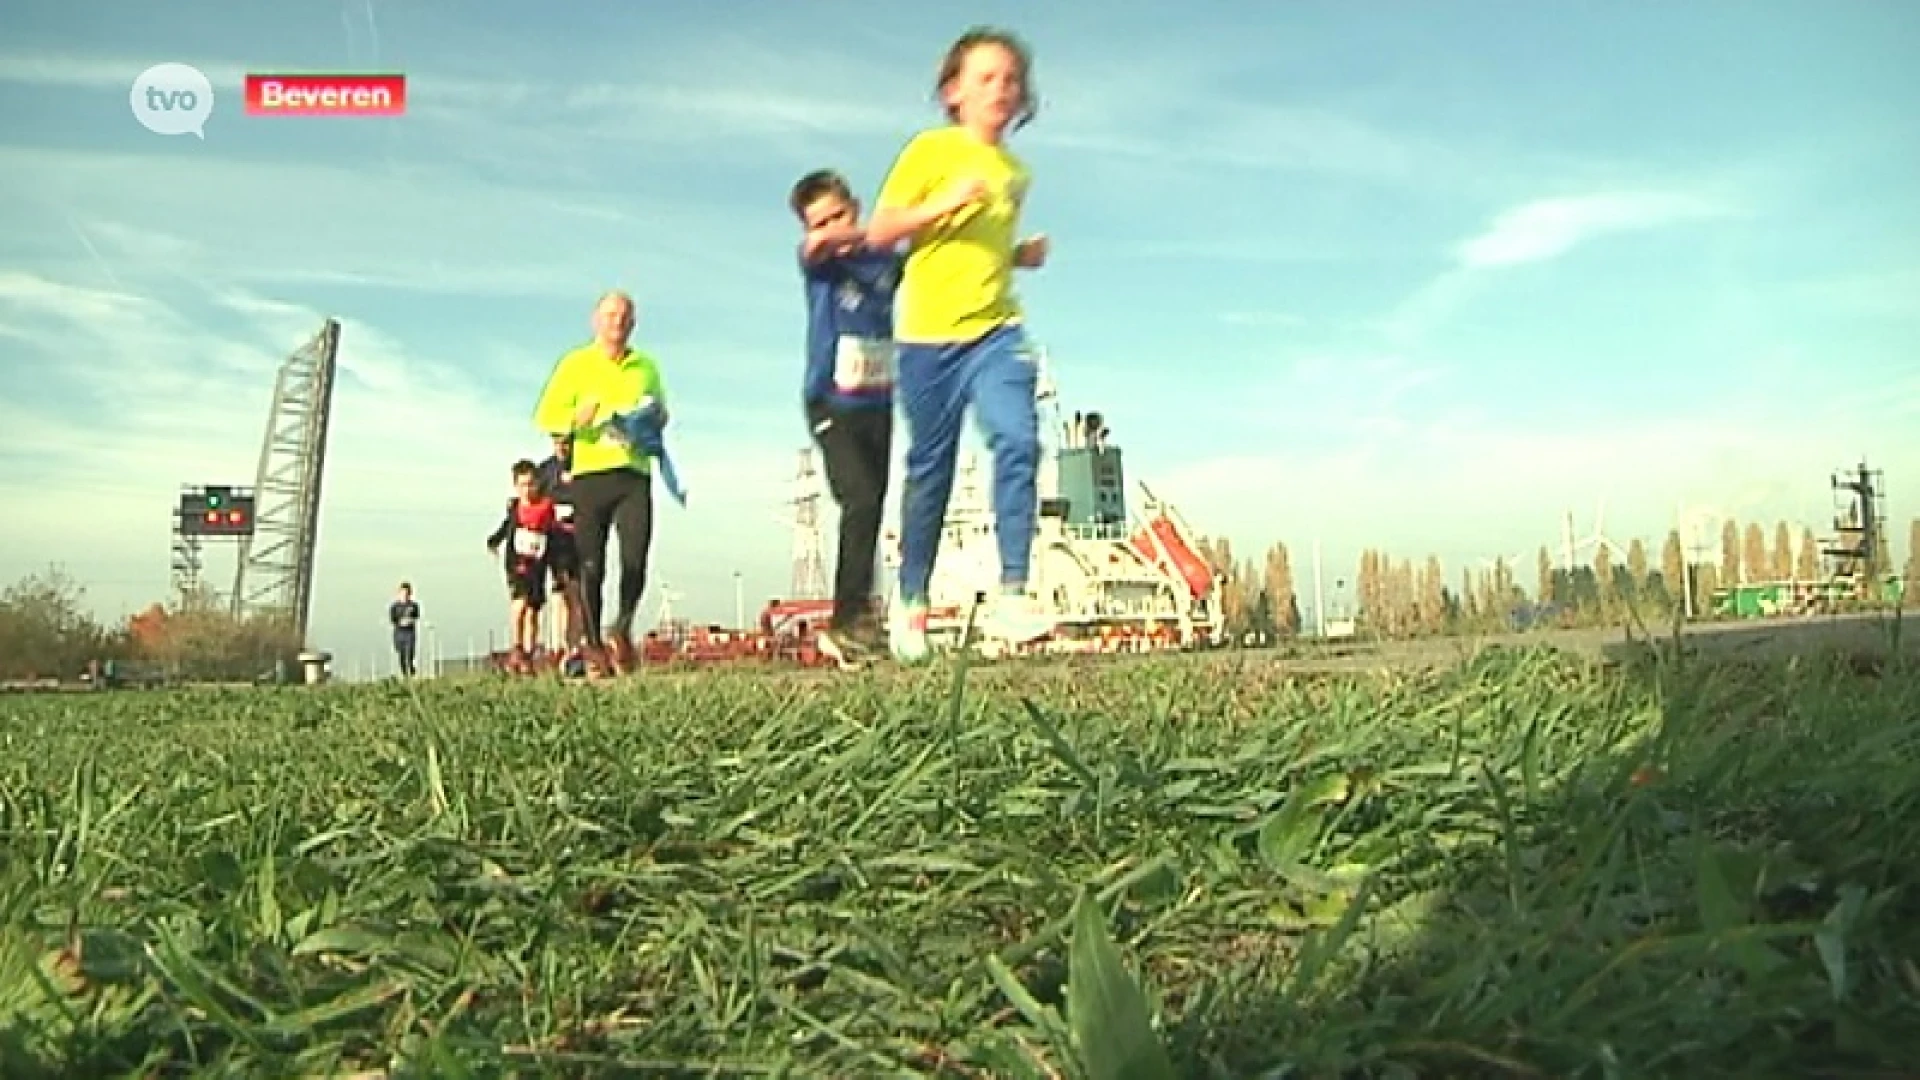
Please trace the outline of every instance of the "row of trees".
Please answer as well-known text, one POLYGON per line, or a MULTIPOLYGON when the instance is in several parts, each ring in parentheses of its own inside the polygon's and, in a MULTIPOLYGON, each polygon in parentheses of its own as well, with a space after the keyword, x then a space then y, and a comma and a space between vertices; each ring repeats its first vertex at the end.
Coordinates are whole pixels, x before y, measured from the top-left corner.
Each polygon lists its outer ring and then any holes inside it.
POLYGON ((56 566, 19 580, 0 593, 0 679, 74 679, 96 664, 125 673, 141 671, 174 679, 251 681, 292 668, 301 644, 284 622, 268 619, 239 619, 211 604, 184 600, 172 606, 155 604, 119 625, 102 624, 86 612, 84 588, 56 566))
MULTIPOLYGON (((1544 620, 1563 626, 1616 624, 1630 604, 1644 620, 1666 620, 1689 606, 1697 616, 1712 614, 1718 593, 1735 584, 1823 581, 1828 563, 1813 530, 1802 527, 1797 540, 1788 522, 1777 522, 1770 535, 1760 524, 1729 521, 1723 525, 1718 562, 1687 552, 1678 529, 1667 533, 1657 568, 1641 539, 1631 539, 1622 557, 1606 543, 1595 548, 1590 565, 1565 567, 1545 545, 1537 553, 1531 592, 1516 580, 1517 569, 1502 559, 1477 569, 1463 568, 1451 584, 1437 556, 1417 562, 1370 549, 1364 552, 1350 591, 1351 616, 1373 633, 1393 638, 1505 629, 1544 620)), ((1250 634, 1284 638, 1299 632, 1303 619, 1287 545, 1276 542, 1259 559, 1237 558, 1229 539, 1200 537, 1199 553, 1223 579, 1219 608, 1228 633, 1238 640, 1250 634)), ((1911 523, 1904 579, 1920 583, 1920 518, 1911 523)), ((1890 544, 1881 543, 1867 572, 1878 581, 1894 563, 1890 544)), ((1920 584, 1903 593, 1906 606, 1920 608, 1920 584)))
MULTIPOLYGON (((1632 539, 1620 563, 1607 545, 1598 547, 1589 566, 1561 567, 1544 545, 1538 552, 1531 594, 1503 559, 1477 569, 1462 569, 1451 584, 1437 556, 1415 563, 1374 549, 1364 552, 1350 589, 1340 589, 1352 610, 1330 613, 1351 616, 1376 635, 1399 637, 1496 630, 1545 617, 1561 625, 1616 623, 1629 603, 1648 621, 1667 618, 1691 596, 1693 612, 1708 613, 1723 584, 1771 581, 1821 580, 1823 556, 1812 530, 1802 528, 1797 543, 1787 522, 1776 523, 1771 538, 1759 524, 1728 522, 1723 527, 1719 562, 1690 560, 1677 530, 1667 534, 1657 569, 1640 539, 1632 539)), ((85 611, 84 589, 57 567, 23 578, 0 593, 0 679, 75 677, 93 664, 143 668, 172 678, 250 680, 291 667, 301 644, 288 627, 275 620, 241 620, 208 603, 155 604, 118 626, 101 624, 85 611)), ((1303 619, 1290 552, 1276 542, 1258 559, 1237 557, 1227 538, 1200 539, 1200 553, 1224 579, 1220 602, 1227 630, 1238 639, 1252 633, 1278 639, 1299 633, 1303 619)), ((1904 579, 1920 584, 1920 518, 1911 523, 1904 579)), ((1878 579, 1893 564, 1889 545, 1882 544, 1871 573, 1878 579)), ((1904 602, 1920 607, 1920 587, 1909 587, 1904 602)))

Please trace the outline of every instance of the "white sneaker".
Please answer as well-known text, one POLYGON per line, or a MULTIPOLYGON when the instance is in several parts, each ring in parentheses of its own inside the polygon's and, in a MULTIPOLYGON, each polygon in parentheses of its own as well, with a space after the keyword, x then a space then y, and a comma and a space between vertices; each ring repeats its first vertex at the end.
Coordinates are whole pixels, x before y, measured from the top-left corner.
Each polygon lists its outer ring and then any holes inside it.
POLYGON ((1014 646, 1027 644, 1048 637, 1057 628, 1057 619, 1042 608, 1036 598, 1023 594, 1003 594, 993 598, 979 628, 982 637, 997 640, 1014 646))
POLYGON ((889 611, 887 621, 889 651, 897 661, 908 665, 926 660, 930 652, 927 634, 928 610, 925 605, 904 605, 896 603, 889 611))

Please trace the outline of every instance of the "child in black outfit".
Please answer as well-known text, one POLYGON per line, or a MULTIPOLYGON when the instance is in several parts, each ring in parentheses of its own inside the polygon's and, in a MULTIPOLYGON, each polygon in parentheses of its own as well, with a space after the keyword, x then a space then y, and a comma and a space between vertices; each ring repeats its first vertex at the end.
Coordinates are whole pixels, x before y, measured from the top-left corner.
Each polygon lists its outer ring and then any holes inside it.
POLYGON ((508 503, 504 518, 487 540, 488 552, 498 554, 506 544, 503 566, 508 584, 513 641, 507 661, 507 670, 523 674, 532 670, 532 659, 539 649, 539 614, 544 606, 549 551, 558 523, 554 501, 537 483, 537 465, 523 458, 512 466, 515 495, 508 503))
POLYGON ((576 675, 584 670, 582 650, 586 635, 584 598, 581 589, 579 551, 574 530, 571 485, 571 440, 563 435, 553 439, 553 453, 537 466, 536 479, 540 489, 551 495, 555 506, 557 525, 548 545, 547 563, 553 589, 563 602, 562 637, 567 649, 562 665, 563 674, 576 675))

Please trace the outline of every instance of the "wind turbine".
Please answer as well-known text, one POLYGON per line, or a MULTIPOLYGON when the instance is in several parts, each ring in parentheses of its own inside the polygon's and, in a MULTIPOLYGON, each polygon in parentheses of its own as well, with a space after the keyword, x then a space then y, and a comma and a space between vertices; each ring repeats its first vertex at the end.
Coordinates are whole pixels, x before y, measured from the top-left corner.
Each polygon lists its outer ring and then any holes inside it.
POLYGON ((676 601, 683 598, 683 594, 672 588, 669 582, 663 580, 658 585, 657 592, 660 598, 656 620, 656 629, 669 630, 674 619, 676 601))
POLYGON ((1604 524, 1606 501, 1604 496, 1597 502, 1593 532, 1584 537, 1576 538, 1573 512, 1569 510, 1565 517, 1563 537, 1563 552, 1565 560, 1565 569, 1570 573, 1582 565, 1580 557, 1582 552, 1586 553, 1586 561, 1590 562, 1602 547, 1623 560, 1626 554, 1606 536, 1604 524))
POLYGON ((1503 571, 1509 584, 1518 580, 1517 570, 1524 565, 1525 553, 1509 555, 1482 556, 1476 560, 1476 566, 1486 576, 1497 581, 1503 571))
POLYGON ((1483 556, 1477 559, 1476 565, 1483 570, 1492 571, 1504 568, 1510 573, 1523 565, 1526 558, 1526 553, 1517 553, 1510 555, 1483 556))

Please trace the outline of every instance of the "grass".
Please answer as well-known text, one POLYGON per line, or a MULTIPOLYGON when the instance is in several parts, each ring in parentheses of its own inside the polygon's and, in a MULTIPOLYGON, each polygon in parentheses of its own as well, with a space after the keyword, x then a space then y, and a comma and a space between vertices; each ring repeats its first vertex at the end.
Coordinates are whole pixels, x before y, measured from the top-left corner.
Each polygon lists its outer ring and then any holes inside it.
POLYGON ((614 689, 506 682, 0 699, 0 1076, 742 1076, 1799 1077, 1911 1075, 1920 1042, 1920 672, 1815 663, 1687 662, 1608 672, 1542 653, 1501 651, 1449 672, 1415 676, 1290 678, 1273 665, 1223 660, 950 668, 842 679, 735 672, 638 680, 614 689))

